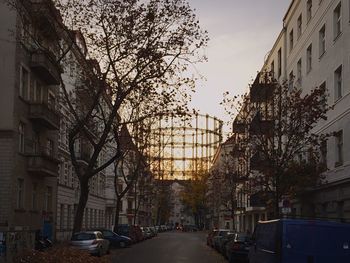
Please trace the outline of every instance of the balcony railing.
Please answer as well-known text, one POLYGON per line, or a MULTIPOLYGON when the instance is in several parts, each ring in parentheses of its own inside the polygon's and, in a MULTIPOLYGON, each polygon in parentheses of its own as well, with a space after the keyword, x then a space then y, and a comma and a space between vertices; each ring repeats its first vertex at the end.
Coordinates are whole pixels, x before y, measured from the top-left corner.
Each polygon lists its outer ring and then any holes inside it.
POLYGON ((261 114, 260 112, 257 112, 254 116, 250 123, 249 131, 251 135, 271 135, 273 131, 274 125, 274 124, 273 120, 266 120, 262 119, 261 114))
POLYGON ((260 171, 264 169, 266 166, 266 161, 261 152, 257 151, 251 156, 250 161, 250 167, 252 170, 256 170, 260 171))
POLYGON ((60 83, 60 69, 55 59, 54 55, 48 52, 38 52, 40 51, 33 53, 31 59, 31 67, 32 71, 36 73, 37 76, 43 80, 46 84, 51 85, 59 85, 60 83))
POLYGON ((232 125, 233 131, 235 133, 241 134, 245 133, 246 129, 246 123, 245 125, 244 121, 235 120, 233 123, 233 127, 232 125))
POLYGON ((273 192, 269 191, 260 191, 255 193, 251 195, 250 196, 250 206, 253 207, 266 207, 269 201, 271 201, 273 198, 273 192))
POLYGON ((60 117, 59 112, 49 107, 47 104, 43 103, 30 103, 30 111, 29 118, 39 124, 51 130, 58 130, 60 127, 60 117))
POLYGON ((274 89, 275 85, 273 80, 269 73, 258 73, 258 74, 250 89, 250 98, 251 102, 256 102, 256 103, 269 101, 272 97, 274 92, 274 89))
POLYGON ((50 154, 49 150, 45 148, 38 148, 40 149, 33 152, 26 153, 28 159, 27 164, 27 170, 30 174, 39 176, 48 177, 57 177, 58 175, 58 166, 60 161, 58 159, 54 154, 50 154))

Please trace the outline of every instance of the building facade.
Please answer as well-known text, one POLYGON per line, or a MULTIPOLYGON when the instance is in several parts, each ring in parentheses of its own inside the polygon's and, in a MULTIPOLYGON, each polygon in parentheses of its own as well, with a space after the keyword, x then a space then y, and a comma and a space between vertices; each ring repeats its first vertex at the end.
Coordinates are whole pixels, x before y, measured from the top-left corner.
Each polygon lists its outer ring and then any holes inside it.
MULTIPOLYGON (((350 75, 350 5, 349 1, 339 0, 311 0, 305 1, 293 0, 283 20, 283 27, 262 67, 262 72, 269 72, 280 83, 286 83, 301 89, 304 94, 310 93, 313 88, 322 86, 326 87, 328 95, 327 102, 333 108, 327 112, 327 120, 319 121, 312 132, 318 134, 330 134, 329 138, 321 147, 321 155, 327 166, 327 170, 324 174, 325 178, 320 186, 305 193, 305 198, 297 200, 292 200, 291 215, 296 216, 331 219, 346 221, 350 221, 350 141, 348 137, 350 120, 350 99, 349 95, 350 89, 349 81, 350 75)), ((238 195, 237 200, 243 200, 243 210, 237 209, 236 222, 242 222, 238 225, 240 231, 252 231, 258 221, 271 218, 270 213, 267 209, 266 204, 257 202, 256 196, 257 190, 252 189, 248 179, 248 183, 242 184, 248 190, 246 194, 238 195)), ((234 135, 240 134, 239 118, 236 118, 233 127, 234 135)), ((249 160, 249 166, 252 167, 253 155, 249 160)), ((253 96, 251 88, 249 96, 253 96)), ((248 176, 258 176, 253 173, 248 176)))
POLYGON ((58 137, 60 118, 57 106, 60 82, 59 77, 61 71, 60 67, 52 62, 59 56, 59 50, 54 32, 58 27, 60 19, 59 14, 48 15, 49 11, 55 10, 52 5, 47 5, 43 9, 40 1, 24 7, 21 13, 1 1, 0 6, 1 27, 0 31, 1 39, 0 43, 1 53, 0 78, 2 83, 0 88, 3 95, 0 100, 0 165, 0 222, 1 242, 6 241, 7 250, 15 254, 18 249, 33 245, 35 231, 40 230, 51 239, 55 237, 57 184, 58 168, 58 137), (51 25, 50 30, 46 30, 41 26, 46 23, 51 25), (44 47, 47 52, 43 52, 39 47, 44 47), (21 243, 14 241, 20 239, 21 243))

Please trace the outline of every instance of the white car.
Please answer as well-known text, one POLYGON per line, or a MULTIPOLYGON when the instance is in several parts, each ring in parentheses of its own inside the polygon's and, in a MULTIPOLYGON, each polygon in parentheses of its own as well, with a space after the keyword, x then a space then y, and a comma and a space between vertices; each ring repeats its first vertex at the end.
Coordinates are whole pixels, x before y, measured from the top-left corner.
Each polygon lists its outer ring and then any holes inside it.
POLYGON ((108 240, 104 239, 102 233, 99 231, 88 231, 84 232, 81 232, 75 233, 71 239, 71 243, 70 241, 71 246, 79 249, 88 251, 90 254, 100 256, 109 253, 109 247, 110 243, 108 240))

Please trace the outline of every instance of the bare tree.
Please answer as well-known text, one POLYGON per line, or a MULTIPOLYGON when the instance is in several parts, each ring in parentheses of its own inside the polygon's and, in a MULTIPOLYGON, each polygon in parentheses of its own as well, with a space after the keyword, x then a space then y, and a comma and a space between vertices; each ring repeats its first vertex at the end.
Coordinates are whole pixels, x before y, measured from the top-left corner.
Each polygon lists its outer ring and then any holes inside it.
POLYGON ((233 123, 233 132, 240 137, 237 150, 243 152, 238 155, 246 161, 248 170, 243 172, 248 176, 249 190, 255 192, 260 190, 265 194, 265 198, 269 198, 268 192, 273 194, 272 202, 274 206, 273 211, 277 218, 279 214, 279 202, 284 194, 293 196, 309 187, 314 186, 321 181, 324 168, 320 159, 320 143, 328 136, 324 134, 317 134, 313 132, 317 123, 326 118, 326 114, 329 109, 327 102, 327 94, 324 87, 316 87, 307 95, 302 89, 286 84, 280 84, 268 73, 262 71, 257 77, 250 89, 250 93, 244 96, 237 110, 236 100, 226 97, 223 104, 229 107, 230 112, 238 112, 233 123))
POLYGON ((9 0, 10 4, 20 12, 25 37, 31 38, 35 53, 41 51, 49 55, 52 63, 57 70, 63 65, 68 54, 73 52, 80 68, 76 73, 79 86, 75 91, 69 90, 62 75, 58 75, 64 103, 67 107, 71 122, 69 133, 69 148, 72 165, 79 182, 80 196, 74 220, 73 233, 81 230, 84 211, 89 195, 89 180, 124 156, 120 149, 121 126, 132 123, 163 113, 184 111, 195 84, 195 78, 191 71, 191 65, 206 60, 199 50, 208 42, 207 33, 201 29, 195 15, 187 2, 183 0, 151 0, 147 1, 133 0, 94 0, 78 1, 52 0, 29 1, 23 0, 15 1, 9 0), (90 150, 84 157, 84 166, 77 151, 77 144, 83 145, 90 150), (83 41, 77 42, 72 33, 78 31, 85 37, 83 41), (107 159, 102 155, 113 144, 114 152, 109 154, 107 159), (31 30, 31 23, 43 30, 38 34, 31 30), (40 37, 41 33, 49 37, 50 41, 40 37), (42 23, 42 18, 48 19, 45 27, 42 23))

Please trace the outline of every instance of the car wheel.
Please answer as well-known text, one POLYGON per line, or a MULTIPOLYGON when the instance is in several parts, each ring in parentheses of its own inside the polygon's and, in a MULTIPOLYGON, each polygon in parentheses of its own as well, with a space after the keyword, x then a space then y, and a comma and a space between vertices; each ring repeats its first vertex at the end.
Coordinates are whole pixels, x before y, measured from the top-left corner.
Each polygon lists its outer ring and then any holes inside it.
POLYGON ((124 241, 120 241, 119 246, 121 248, 125 248, 126 247, 126 243, 124 241))

